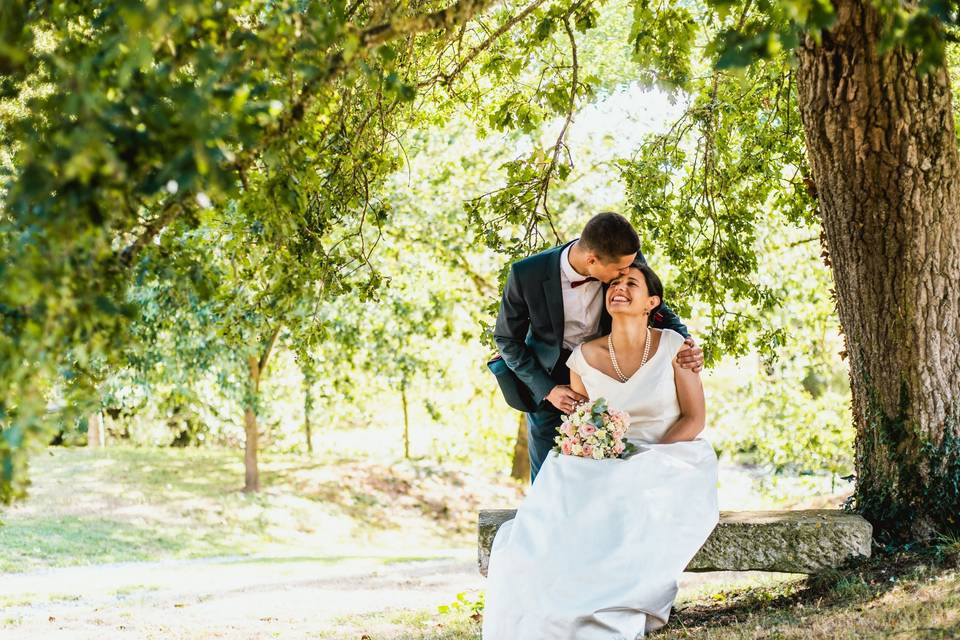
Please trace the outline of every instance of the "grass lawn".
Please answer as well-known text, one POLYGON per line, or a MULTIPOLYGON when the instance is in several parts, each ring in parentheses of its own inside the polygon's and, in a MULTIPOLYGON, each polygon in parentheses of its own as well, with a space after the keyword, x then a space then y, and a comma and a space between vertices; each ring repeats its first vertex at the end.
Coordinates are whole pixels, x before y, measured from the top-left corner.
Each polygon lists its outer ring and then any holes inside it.
POLYGON ((350 458, 313 458, 301 455, 263 454, 261 464, 263 492, 249 495, 241 491, 243 477, 242 452, 213 449, 177 449, 114 447, 99 450, 51 448, 31 461, 33 483, 28 500, 0 511, 0 572, 21 572, 47 567, 229 555, 256 555, 333 557, 375 554, 401 558, 436 555, 429 550, 474 545, 476 511, 484 504, 514 504, 520 500, 520 489, 508 480, 498 481, 461 468, 449 468, 420 460, 372 463, 350 458))

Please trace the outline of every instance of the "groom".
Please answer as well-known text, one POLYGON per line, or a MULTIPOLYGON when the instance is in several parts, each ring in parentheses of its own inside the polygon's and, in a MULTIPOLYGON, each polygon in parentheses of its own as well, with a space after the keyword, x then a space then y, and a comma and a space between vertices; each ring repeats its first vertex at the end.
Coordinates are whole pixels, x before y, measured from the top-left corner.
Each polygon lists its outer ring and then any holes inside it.
MULTIPOLYGON (((501 356, 489 363, 509 405, 527 413, 528 441, 532 483, 550 450, 563 414, 569 414, 584 397, 572 390, 566 361, 575 346, 611 331, 611 318, 605 309, 604 296, 607 283, 625 271, 637 257, 644 262, 637 233, 627 219, 617 213, 603 212, 589 220, 578 239, 523 259, 511 265, 494 331, 494 338, 501 356)), ((663 304, 653 318, 653 327, 673 329, 685 337, 687 345, 677 356, 681 366, 699 371, 703 364, 703 353, 695 344, 686 327, 669 307, 663 304)))

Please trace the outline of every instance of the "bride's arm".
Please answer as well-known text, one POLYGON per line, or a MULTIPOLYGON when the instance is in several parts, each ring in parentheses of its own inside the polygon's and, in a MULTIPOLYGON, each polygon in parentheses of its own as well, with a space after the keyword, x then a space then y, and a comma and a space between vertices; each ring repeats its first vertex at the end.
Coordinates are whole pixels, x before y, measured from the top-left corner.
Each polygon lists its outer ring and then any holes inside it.
POLYGON ((586 390, 581 378, 577 373, 571 370, 570 373, 570 386, 572 390, 576 392, 585 397, 589 397, 586 390))
POLYGON ((674 359, 674 367, 675 381, 681 416, 668 430, 662 439, 660 444, 668 444, 674 442, 693 440, 705 427, 705 402, 703 389, 699 374, 679 366, 674 359))

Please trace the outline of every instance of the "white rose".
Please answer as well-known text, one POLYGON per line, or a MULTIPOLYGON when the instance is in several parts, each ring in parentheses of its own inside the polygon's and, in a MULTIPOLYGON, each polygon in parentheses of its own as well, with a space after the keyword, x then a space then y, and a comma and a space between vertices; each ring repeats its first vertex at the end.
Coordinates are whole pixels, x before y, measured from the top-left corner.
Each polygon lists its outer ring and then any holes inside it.
POLYGON ((592 451, 592 455, 593 459, 599 460, 604 458, 604 450, 600 447, 595 447, 592 451))

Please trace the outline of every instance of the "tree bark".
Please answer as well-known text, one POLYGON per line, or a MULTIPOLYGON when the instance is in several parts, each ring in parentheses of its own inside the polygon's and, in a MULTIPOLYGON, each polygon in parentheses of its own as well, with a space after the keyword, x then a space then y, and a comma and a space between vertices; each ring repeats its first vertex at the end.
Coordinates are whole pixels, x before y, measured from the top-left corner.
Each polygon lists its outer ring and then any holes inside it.
POLYGON ((260 485, 258 463, 258 430, 256 410, 256 405, 259 389, 260 371, 258 358, 251 355, 248 359, 249 383, 249 398, 244 411, 245 425, 245 479, 244 492, 256 492, 260 490, 260 485))
POLYGON ((279 324, 269 337, 259 358, 253 355, 248 356, 249 387, 244 412, 245 434, 245 481, 244 492, 258 492, 260 488, 260 481, 258 463, 258 436, 257 411, 259 400, 259 383, 280 330, 279 324))
POLYGON ((105 437, 102 417, 101 412, 97 411, 90 414, 88 418, 87 445, 90 448, 102 448, 105 444, 105 437))
POLYGON ((524 412, 519 414, 517 434, 513 456, 511 477, 524 482, 528 482, 530 478, 530 465, 527 434, 527 424, 524 412))
POLYGON ((960 196, 959 165, 948 70, 938 67, 922 78, 916 72, 918 55, 899 48, 879 54, 880 18, 871 4, 860 0, 836 0, 837 22, 818 44, 808 36, 799 51, 798 99, 836 291, 837 305, 849 359, 853 414, 857 435, 855 508, 874 524, 879 540, 927 539, 937 532, 956 532, 960 497, 960 196))

